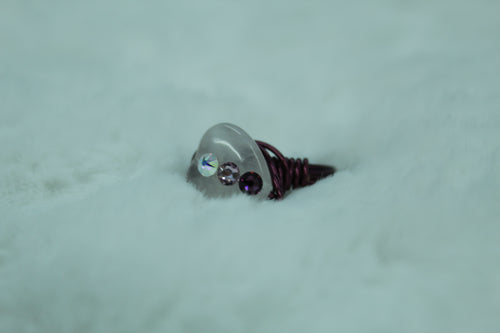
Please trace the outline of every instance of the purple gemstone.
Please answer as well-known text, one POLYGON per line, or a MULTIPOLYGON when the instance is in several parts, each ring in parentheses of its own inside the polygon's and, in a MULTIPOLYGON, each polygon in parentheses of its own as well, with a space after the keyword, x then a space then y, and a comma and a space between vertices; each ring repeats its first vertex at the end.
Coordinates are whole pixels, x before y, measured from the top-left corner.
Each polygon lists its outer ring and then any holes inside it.
POLYGON ((227 162, 220 166, 218 170, 218 177, 220 181, 223 185, 232 185, 236 183, 238 181, 240 173, 238 168, 237 165, 231 162, 227 162))
POLYGON ((239 187, 241 191, 250 195, 255 195, 259 193, 261 191, 263 184, 262 177, 261 179, 260 175, 254 172, 248 172, 244 174, 244 175, 240 177, 239 183, 239 187))

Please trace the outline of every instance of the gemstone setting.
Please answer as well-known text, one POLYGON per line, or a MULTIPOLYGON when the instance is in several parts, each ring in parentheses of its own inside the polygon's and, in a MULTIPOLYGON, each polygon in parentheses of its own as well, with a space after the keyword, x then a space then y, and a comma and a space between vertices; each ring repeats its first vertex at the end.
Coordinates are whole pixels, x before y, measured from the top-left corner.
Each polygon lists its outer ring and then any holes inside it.
POLYGON ((259 174, 258 174, 254 172, 248 172, 246 173, 240 177, 239 182, 239 187, 242 192, 251 195, 255 195, 259 194, 263 186, 263 182, 262 179, 259 174))
POLYGON ((268 165, 266 159, 257 143, 241 128, 232 124, 222 123, 211 127, 203 136, 199 143, 195 157, 191 162, 187 174, 187 180, 199 190, 207 197, 213 198, 220 197, 230 197, 236 194, 241 194, 238 180, 233 186, 228 186, 222 185, 218 177, 216 169, 214 175, 209 176, 213 169, 205 176, 201 173, 206 173, 205 170, 199 170, 202 166, 200 163, 200 157, 206 153, 211 153, 215 155, 219 163, 218 167, 224 163, 229 162, 235 163, 238 167, 240 172, 240 177, 249 170, 259 174, 262 179, 263 183, 260 193, 251 197, 265 200, 273 189, 272 181, 268 165))
POLYGON ((203 155, 199 158, 198 165, 198 170, 201 175, 205 177, 209 177, 213 175, 217 172, 219 165, 219 163, 217 157, 212 153, 208 153, 203 155))
POLYGON ((218 177, 221 183, 228 186, 230 185, 234 185, 239 180, 240 172, 238 167, 235 163, 229 162, 222 164, 218 169, 218 177))

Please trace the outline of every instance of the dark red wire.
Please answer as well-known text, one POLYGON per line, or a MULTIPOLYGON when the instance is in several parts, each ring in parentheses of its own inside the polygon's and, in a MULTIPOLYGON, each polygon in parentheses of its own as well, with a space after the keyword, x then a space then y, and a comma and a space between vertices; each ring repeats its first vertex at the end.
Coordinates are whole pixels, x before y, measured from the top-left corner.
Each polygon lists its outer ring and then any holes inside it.
POLYGON ((332 166, 316 165, 310 165, 308 159, 300 159, 286 158, 278 149, 267 143, 260 141, 256 141, 265 158, 269 168, 273 185, 273 189, 269 195, 269 199, 282 199, 287 191, 293 188, 299 188, 314 184, 317 180, 334 174, 336 170, 332 166))

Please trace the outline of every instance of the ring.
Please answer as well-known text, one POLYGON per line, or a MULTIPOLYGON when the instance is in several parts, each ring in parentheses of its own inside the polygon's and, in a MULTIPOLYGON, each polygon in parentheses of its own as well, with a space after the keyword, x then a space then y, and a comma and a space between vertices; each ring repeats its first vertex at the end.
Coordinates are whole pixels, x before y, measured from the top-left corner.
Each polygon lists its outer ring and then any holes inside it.
POLYGON ((282 199, 289 190, 311 185, 323 178, 333 175, 337 170, 331 166, 309 164, 308 158, 300 159, 287 158, 277 149, 268 143, 254 140, 243 130, 235 125, 227 123, 221 123, 210 128, 201 139, 198 149, 193 155, 187 175, 187 180, 208 197, 227 197, 241 192, 262 199, 282 199))

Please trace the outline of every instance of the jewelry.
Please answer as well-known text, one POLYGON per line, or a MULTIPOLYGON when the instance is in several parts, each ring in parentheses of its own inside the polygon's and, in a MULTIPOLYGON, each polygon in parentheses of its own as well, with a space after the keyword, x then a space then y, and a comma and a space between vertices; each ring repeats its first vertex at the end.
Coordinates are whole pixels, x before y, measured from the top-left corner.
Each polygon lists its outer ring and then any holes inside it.
POLYGON ((267 143, 253 140, 247 133, 237 126, 225 122, 211 127, 203 136, 197 151, 193 155, 186 179, 208 197, 226 197, 242 192, 263 199, 282 199, 288 190, 308 186, 323 178, 333 175, 337 170, 331 166, 309 164, 308 159, 285 158, 279 150, 267 143))

